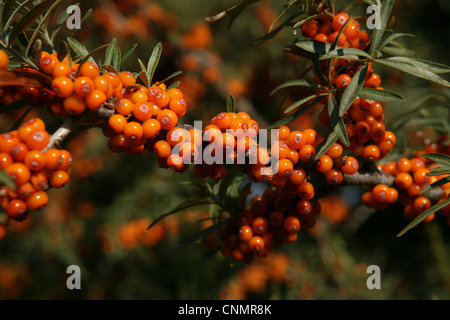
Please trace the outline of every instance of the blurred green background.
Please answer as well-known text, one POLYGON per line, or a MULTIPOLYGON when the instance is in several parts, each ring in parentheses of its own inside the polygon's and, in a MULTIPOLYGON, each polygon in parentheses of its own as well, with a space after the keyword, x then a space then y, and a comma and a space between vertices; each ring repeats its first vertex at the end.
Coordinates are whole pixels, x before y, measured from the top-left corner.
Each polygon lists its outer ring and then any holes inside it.
MULTIPOLYGON (((353 195, 362 193, 359 188, 344 188, 324 200, 322 217, 310 232, 302 231, 297 242, 283 246, 268 257, 249 265, 234 262, 218 253, 206 256, 202 241, 186 245, 179 242, 201 229, 200 219, 208 215, 208 207, 194 207, 165 220, 156 228, 146 231, 149 222, 187 198, 199 194, 198 190, 180 183, 199 180, 190 170, 182 174, 158 168, 154 155, 146 153, 136 157, 111 153, 99 128, 70 136, 64 145, 75 155, 70 184, 50 192, 50 202, 46 208, 32 214, 24 223, 12 223, 8 234, 0 243, 0 299, 450 299, 450 235, 447 221, 438 216, 432 223, 418 226, 399 239, 395 236, 409 221, 404 217, 400 205, 380 212, 373 212, 362 207, 353 195), (68 290, 66 285, 68 265, 77 265, 81 268, 82 290, 68 290), (368 265, 378 265, 381 270, 381 290, 369 290, 366 286, 368 265)), ((135 42, 139 45, 122 69, 133 71, 139 70, 137 57, 146 62, 156 42, 163 42, 163 55, 154 79, 162 79, 179 69, 184 72, 176 78, 188 101, 188 113, 182 122, 206 121, 225 108, 226 95, 231 92, 237 97, 237 111, 247 111, 264 127, 280 118, 286 97, 268 95, 276 85, 299 76, 305 67, 305 62, 285 54, 282 49, 293 41, 295 35, 287 29, 269 41, 256 44, 252 42, 266 33, 270 24, 283 9, 284 1, 263 1, 250 5, 228 29, 226 19, 207 24, 204 19, 230 7, 239 1, 179 0, 83 1, 79 2, 83 14, 90 8, 94 9, 90 22, 80 33, 79 40, 91 49, 117 38, 122 49, 135 42)), ((449 31, 450 5, 446 0, 397 1, 393 13, 397 18, 395 31, 417 35, 402 40, 418 57, 450 65, 449 31)), ((412 102, 427 92, 443 90, 403 74, 379 70, 383 80, 382 86, 403 94, 408 102, 387 107, 387 124, 394 122, 397 115, 408 111, 412 102)), ((56 129, 62 120, 43 114, 49 128, 56 129)), ((364 14, 365 5, 355 7, 357 14, 364 14)), ((314 119, 308 118, 298 126, 308 126, 314 119)), ((344 7, 350 1, 336 1, 338 7, 344 7)), ((425 116, 438 116, 433 112, 425 112, 425 116)))

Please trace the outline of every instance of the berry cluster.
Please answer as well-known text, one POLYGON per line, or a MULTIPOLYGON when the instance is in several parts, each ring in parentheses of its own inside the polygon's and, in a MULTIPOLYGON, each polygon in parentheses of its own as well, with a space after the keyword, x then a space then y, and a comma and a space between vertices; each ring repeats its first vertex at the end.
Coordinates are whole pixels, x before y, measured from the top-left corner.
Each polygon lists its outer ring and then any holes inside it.
MULTIPOLYGON (((404 207, 403 212, 407 218, 413 219, 431 207, 433 203, 437 199, 430 199, 427 192, 424 194, 420 192, 426 187, 447 175, 429 175, 431 169, 437 166, 436 163, 421 156, 420 153, 436 152, 448 154, 448 147, 441 146, 435 143, 427 145, 423 150, 418 151, 412 158, 404 157, 400 158, 396 161, 389 161, 384 164, 379 166, 380 170, 395 177, 393 187, 389 187, 385 184, 378 184, 364 194, 362 199, 364 204, 370 207, 378 209, 386 208, 389 203, 400 201, 404 207)), ((442 192, 438 201, 442 201, 448 197, 450 188, 450 184, 448 183, 441 186, 442 192)), ((444 215, 450 217, 450 206, 446 206, 439 211, 444 215)), ((433 213, 423 221, 428 222, 434 220, 435 214, 433 213)))
MULTIPOLYGON (((387 131, 384 122, 384 107, 381 102, 357 97, 353 102, 343 118, 346 124, 346 128, 350 141, 350 149, 355 156, 360 156, 371 162, 384 158, 395 147, 396 139, 394 132, 387 131)), ((347 12, 343 11, 333 16, 327 15, 302 25, 301 29, 303 36, 324 42, 334 43, 340 31, 348 20, 348 23, 337 41, 337 46, 345 48, 355 48, 364 50, 368 43, 368 35, 366 31, 360 29, 360 25, 358 21, 350 17, 347 12)), ((331 70, 328 70, 328 65, 325 60, 321 65, 323 73, 332 75, 330 81, 335 88, 343 90, 347 87, 358 70, 359 64, 350 60, 335 58, 331 64, 331 70)), ((382 90, 380 76, 374 72, 371 62, 369 62, 364 87, 382 90)), ((323 125, 328 126, 330 121, 327 104, 319 115, 319 120, 323 125)), ((321 83, 317 75, 315 81, 321 83)))
POLYGON ((0 135, 0 168, 11 178, 14 183, 14 187, 10 187, 6 185, 0 186, 0 200, 2 209, 6 212, 8 219, 12 219, 18 221, 22 221, 27 218, 30 210, 35 211, 45 206, 48 202, 48 196, 46 191, 51 188, 62 188, 69 180, 70 169, 72 161, 72 156, 67 150, 50 148, 46 149, 50 137, 45 128, 44 122, 38 118, 33 118, 23 123, 22 123, 18 129, 10 132, 4 133, 0 135))
POLYGON ((262 195, 255 196, 251 198, 250 205, 244 210, 228 224, 223 227, 219 235, 222 242, 220 249, 223 255, 231 257, 236 260, 247 262, 252 261, 255 256, 263 257, 268 255, 273 247, 277 247, 285 243, 291 243, 297 240, 299 231, 303 228, 308 229, 312 228, 316 223, 316 217, 321 211, 320 202, 313 200, 314 192, 312 185, 308 183, 302 190, 298 192, 287 185, 283 187, 274 189, 270 188, 265 190, 262 195))

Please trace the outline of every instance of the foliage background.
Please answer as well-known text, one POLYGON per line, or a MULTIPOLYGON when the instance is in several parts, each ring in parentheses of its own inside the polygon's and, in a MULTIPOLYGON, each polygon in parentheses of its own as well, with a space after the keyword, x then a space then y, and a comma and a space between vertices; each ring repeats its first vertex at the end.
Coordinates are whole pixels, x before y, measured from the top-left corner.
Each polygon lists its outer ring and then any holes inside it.
MULTIPOLYGON (((110 152, 99 129, 71 136, 66 147, 74 154, 74 165, 70 183, 62 189, 51 191, 49 205, 22 223, 14 223, 8 236, 0 242, 0 299, 320 299, 449 299, 450 271, 449 231, 446 220, 437 219, 410 231, 401 238, 394 237, 409 221, 402 216, 402 207, 394 206, 381 212, 373 212, 360 207, 356 197, 362 190, 347 187, 323 201, 324 214, 312 232, 302 232, 297 242, 283 247, 269 257, 249 266, 234 263, 218 254, 206 256, 202 241, 186 245, 179 242, 200 229, 208 207, 199 207, 181 213, 164 221, 157 230, 145 231, 150 221, 175 206, 184 199, 197 194, 198 190, 179 183, 198 179, 190 171, 181 174, 158 168, 155 157, 149 153, 135 157, 110 152), (74 263, 82 269, 82 290, 66 289, 66 268, 74 263), (382 290, 368 290, 366 268, 373 264, 381 267, 382 290)), ((226 20, 207 24, 203 20, 233 5, 236 1, 175 1, 86 1, 79 3, 83 13, 93 7, 94 13, 89 24, 81 31, 79 39, 90 49, 117 38, 122 49, 135 42, 139 45, 123 69, 138 71, 137 58, 147 59, 156 42, 164 42, 163 55, 154 79, 161 79, 178 70, 184 71, 178 78, 189 103, 189 111, 184 121, 207 120, 225 108, 225 96, 231 91, 237 98, 237 107, 252 114, 263 127, 279 118, 290 99, 279 95, 269 96, 271 90, 284 81, 297 77, 304 69, 304 62, 284 54, 282 48, 294 39, 288 29, 269 41, 257 44, 252 42, 265 34, 269 25, 282 9, 282 2, 276 0, 259 2, 248 7, 228 30, 226 20), (199 22, 201 27, 191 43, 186 39, 199 22)), ((446 0, 397 1, 393 12, 397 19, 396 31, 415 34, 415 38, 408 38, 408 47, 415 50, 416 56, 450 65, 449 32, 450 5, 446 0)), ((396 90, 407 98, 407 103, 388 106, 388 121, 395 121, 397 115, 408 111, 414 101, 426 92, 442 89, 404 75, 377 70, 381 74, 384 87, 396 90)), ((313 113, 294 124, 301 128, 314 125, 313 113)), ((42 113, 50 128, 56 129, 61 120, 42 113)), ((7 131, 14 115, 0 121, 1 131, 7 131)), ((408 138, 415 128, 403 132, 407 148, 416 141, 408 138)), ((423 110, 425 116, 435 116, 432 111, 423 110)), ((426 128, 419 132, 429 134, 426 128)))

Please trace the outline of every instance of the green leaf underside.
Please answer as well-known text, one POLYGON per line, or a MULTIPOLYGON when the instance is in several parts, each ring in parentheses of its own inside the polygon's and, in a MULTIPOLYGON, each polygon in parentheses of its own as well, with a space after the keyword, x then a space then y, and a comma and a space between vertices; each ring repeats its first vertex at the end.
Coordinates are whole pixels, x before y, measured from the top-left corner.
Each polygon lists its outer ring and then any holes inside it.
POLYGON ((339 117, 339 106, 336 101, 334 97, 331 95, 329 95, 328 104, 328 111, 330 119, 330 126, 333 132, 335 132, 338 137, 344 145, 348 147, 350 143, 346 129, 345 124, 342 118, 343 117, 339 117))
POLYGON ((339 117, 343 117, 346 112, 360 92, 364 84, 368 71, 368 63, 364 63, 358 70, 346 88, 343 94, 340 102, 339 111, 339 117))
POLYGON ((406 101, 404 97, 396 93, 390 91, 384 90, 380 90, 372 88, 366 88, 362 87, 359 93, 359 97, 364 99, 373 100, 381 102, 399 102, 406 101))

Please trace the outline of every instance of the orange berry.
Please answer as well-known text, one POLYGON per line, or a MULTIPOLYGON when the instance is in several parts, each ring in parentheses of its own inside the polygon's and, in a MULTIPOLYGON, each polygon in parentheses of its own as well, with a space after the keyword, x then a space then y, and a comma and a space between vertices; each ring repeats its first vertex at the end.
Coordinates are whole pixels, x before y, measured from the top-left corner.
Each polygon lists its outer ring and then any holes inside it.
POLYGON ((291 161, 288 159, 280 159, 276 164, 275 168, 275 172, 278 176, 285 177, 289 177, 289 176, 293 169, 293 165, 291 161))
POLYGON ((306 144, 299 150, 299 157, 302 161, 306 162, 310 161, 314 159, 316 155, 316 151, 314 147, 312 145, 306 144))
POLYGON ((339 167, 341 171, 345 174, 351 175, 356 173, 359 169, 359 163, 357 159, 353 157, 349 156, 344 156, 346 157, 340 158, 339 164, 340 163, 339 167))
POLYGON ((166 136, 166 140, 171 146, 175 146, 182 143, 186 141, 188 137, 188 133, 185 129, 178 127, 174 127, 167 132, 166 136))
POLYGON ((297 190, 298 196, 303 200, 310 200, 314 197, 315 193, 314 186, 309 182, 302 182, 302 183, 298 185, 297 190))
POLYGON ((431 207, 431 203, 430 199, 424 196, 420 196, 415 199, 414 200, 413 204, 413 208, 416 213, 416 214, 420 214, 431 207))
POLYGON ((301 131, 291 131, 286 142, 289 147, 295 150, 298 150, 302 148, 305 144, 305 138, 302 133, 301 131))
POLYGON ((161 128, 165 130, 169 130, 177 125, 178 121, 178 117, 174 111, 167 109, 163 109, 165 110, 162 110, 157 114, 156 119, 160 122, 161 126, 161 128))
POLYGON ((403 172, 409 172, 411 168, 411 161, 407 158, 403 157, 399 159, 398 159, 396 163, 396 167, 398 172, 402 173, 403 172))
POLYGON ((285 230, 291 233, 296 232, 294 233, 299 232, 300 228, 300 221, 297 217, 293 216, 289 216, 284 220, 284 224, 283 225, 285 230))
POLYGON ((403 172, 398 174, 397 174, 395 178, 395 182, 396 186, 402 189, 406 189, 410 187, 412 185, 413 181, 413 179, 409 173, 403 172))
POLYGON ((63 107, 66 112, 71 115, 77 115, 81 114, 85 111, 86 107, 85 101, 84 101, 82 97, 75 94, 72 94, 72 95, 64 99, 63 103, 63 107))
POLYGON ((30 150, 26 155, 24 159, 24 164, 32 171, 39 171, 44 168, 46 163, 46 159, 45 154, 38 150, 30 150))
POLYGON ((0 170, 4 170, 5 168, 13 163, 14 163, 14 159, 12 157, 9 153, 1 152, 0 155, 0 170))
POLYGON ((57 97, 61 97, 63 98, 71 96, 73 92, 73 83, 71 79, 69 77, 65 76, 58 76, 52 80, 51 88, 57 97))
POLYGON ((138 140, 142 138, 143 136, 143 130, 142 126, 139 122, 133 121, 126 123, 123 129, 123 133, 126 138, 130 140, 138 140))
POLYGON ((59 61, 56 56, 50 55, 45 55, 47 56, 43 56, 41 62, 41 68, 44 72, 48 74, 52 74, 53 70, 55 66, 59 61))
POLYGON ((170 99, 169 106, 168 106, 170 110, 174 111, 177 115, 178 117, 182 117, 185 113, 187 109, 187 105, 185 100, 182 98, 175 97, 170 99))
POLYGON ((307 175, 305 170, 302 168, 294 168, 291 172, 290 171, 289 180, 296 185, 298 185, 302 183, 306 180, 307 175))
POLYGON ((155 94, 153 101, 155 104, 156 105, 162 109, 168 106, 171 100, 170 96, 167 93, 167 92, 161 90, 155 94))
POLYGON ((98 76, 100 75, 100 70, 98 66, 92 62, 90 61, 85 61, 80 67, 79 72, 79 76, 84 76, 89 78, 93 80, 94 79, 98 76))
POLYGON ((328 171, 326 175, 326 178, 329 183, 333 185, 337 185, 341 183, 343 180, 343 175, 341 171, 337 169, 332 169, 328 171))
POLYGON ((59 62, 55 64, 52 71, 52 76, 55 78, 59 76, 63 76, 68 77, 72 72, 72 70, 67 62, 59 62))
POLYGON ((322 155, 315 163, 315 166, 316 170, 322 173, 326 173, 330 171, 332 169, 333 165, 333 161, 331 157, 325 154, 326 155, 322 155))
POLYGON ((13 181, 14 181, 15 185, 19 187, 29 181, 31 175, 30 171, 27 166, 22 163, 14 163, 12 164, 6 168, 6 172, 8 176, 10 176, 13 181))
POLYGON ((29 210, 35 211, 41 208, 42 208, 48 204, 48 196, 46 192, 44 191, 37 191, 31 195, 26 199, 26 203, 29 210))
POLYGON ((94 83, 91 79, 87 77, 82 76, 77 78, 76 78, 74 82, 73 83, 73 89, 76 94, 81 97, 87 97, 94 89, 94 83))
POLYGON ((336 31, 340 31, 349 18, 350 18, 348 13, 346 12, 338 12, 340 13, 336 14, 331 23, 332 28, 336 31))
POLYGON ((385 203, 389 202, 390 194, 391 192, 389 186, 388 186, 384 184, 377 184, 372 190, 372 196, 375 201, 381 203, 385 203))
POLYGON ((255 252, 259 252, 263 250, 265 244, 263 238, 259 236, 253 236, 249 241, 249 247, 251 251, 255 252))
POLYGON ((6 212, 10 218, 16 221, 22 221, 26 219, 28 215, 28 209, 26 204, 24 200, 18 199, 13 199, 8 202, 8 203, 6 207, 6 212))
POLYGON ((148 139, 152 139, 156 137, 159 133, 161 129, 161 125, 160 122, 155 119, 148 119, 142 124, 143 132, 143 136, 148 139))
POLYGON ((281 141, 286 141, 288 138, 291 132, 290 128, 285 125, 283 125, 278 128, 278 131, 276 135, 276 139, 280 140, 281 141))
POLYGON ((172 148, 168 142, 164 140, 160 140, 156 142, 154 146, 154 150, 158 157, 161 158, 167 158, 170 156, 172 149, 172 148))
POLYGON ((114 89, 118 88, 121 84, 121 82, 120 78, 116 73, 112 72, 107 72, 102 75, 108 80, 108 81, 111 85, 113 89, 114 89))
POLYGON ((276 141, 272 144, 271 149, 271 156, 277 159, 285 159, 288 157, 289 153, 289 147, 285 142, 281 141, 276 141))
POLYGON ((124 128, 128 121, 127 120, 123 115, 119 114, 113 114, 108 120, 108 125, 112 128, 115 133, 122 133, 124 129, 124 128))
POLYGON ((134 108, 134 104, 129 100, 124 98, 125 99, 120 99, 116 106, 116 111, 120 114, 124 116, 131 114, 134 108))
POLYGON ((9 63, 9 58, 5 51, 1 50, 0 51, 0 70, 6 69, 9 63))
POLYGON ((91 110, 97 110, 105 103, 107 99, 105 93, 100 90, 96 89, 95 89, 85 98, 86 106, 91 110))
POLYGON ((55 170, 50 177, 49 182, 50 182, 50 186, 56 188, 62 188, 69 180, 69 175, 67 171, 61 170, 55 170))
POLYGON ((363 149, 363 153, 362 155, 365 160, 373 162, 374 161, 378 160, 380 157, 380 152, 379 148, 375 145, 368 145, 363 149))
POLYGON ((123 71, 119 72, 119 78, 124 88, 129 87, 127 86, 132 86, 136 84, 136 80, 133 76, 133 73, 129 71, 123 71))
POLYGON ((50 139, 50 136, 47 131, 43 130, 36 130, 27 135, 27 136, 25 140, 26 145, 28 146, 29 150, 41 150, 45 148, 48 144, 50 139))
POLYGON ((326 153, 326 155, 327 155, 333 159, 339 158, 342 155, 343 151, 343 146, 338 143, 334 143, 328 150, 326 153))
POLYGON ((153 116, 153 112, 152 103, 146 102, 140 102, 142 103, 137 103, 135 104, 132 112, 135 118, 138 120, 143 122, 149 119, 153 116))
POLYGON ((339 74, 335 79, 334 83, 335 87, 339 89, 346 88, 350 83, 352 79, 349 75, 345 74, 339 74))

